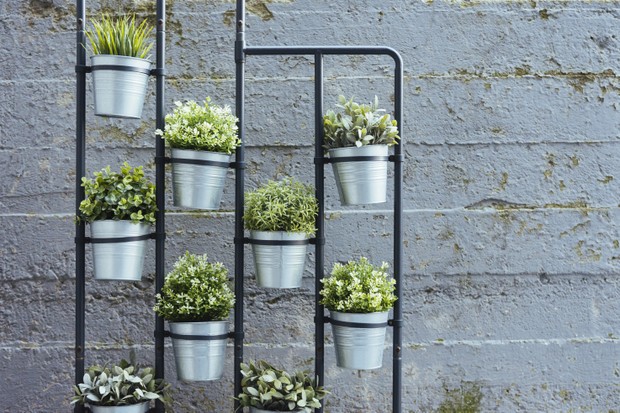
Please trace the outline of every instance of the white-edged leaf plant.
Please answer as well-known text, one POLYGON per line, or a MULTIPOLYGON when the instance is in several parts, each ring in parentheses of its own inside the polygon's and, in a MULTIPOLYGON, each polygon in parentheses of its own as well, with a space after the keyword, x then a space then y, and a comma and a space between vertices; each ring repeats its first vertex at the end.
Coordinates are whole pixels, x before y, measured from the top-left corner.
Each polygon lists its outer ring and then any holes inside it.
POLYGON ((156 303, 154 310, 157 314, 169 321, 176 322, 209 321, 219 321, 227 319, 235 301, 234 295, 229 286, 228 271, 221 262, 212 263, 208 261, 207 255, 197 255, 187 252, 177 260, 172 271, 167 275, 160 293, 156 295, 156 303))
POLYGON ((156 204, 155 185, 145 178, 142 166, 132 168, 126 161, 118 172, 113 172, 109 166, 94 174, 93 178, 82 177, 82 183, 85 193, 85 198, 80 204, 79 208, 80 214, 78 218, 90 223, 96 220, 129 220, 134 223, 144 223, 151 224, 155 222, 156 204))
POLYGON ((387 274, 388 264, 383 262, 381 266, 377 266, 370 263, 367 258, 362 257, 356 261, 349 261, 345 264, 335 263, 330 277, 322 279, 323 287, 320 293, 322 297, 321 302, 325 307, 332 311, 348 313, 363 313, 384 312, 389 310, 397 299, 394 293, 396 281, 387 274))
POLYGON ((359 104, 350 99, 348 100, 340 94, 338 107, 341 111, 328 110, 323 117, 324 135, 324 149, 351 147, 361 147, 367 145, 373 145, 384 144, 390 146, 398 143, 399 133, 397 121, 388 114, 383 113, 385 109, 379 109, 376 95, 372 104, 359 104))
POLYGON ((297 371, 291 374, 270 364, 263 360, 241 363, 242 382, 241 380, 242 391, 237 398, 241 407, 253 407, 269 411, 284 412, 290 411, 311 413, 315 409, 321 407, 321 401, 328 393, 323 387, 318 385, 318 379, 311 377, 309 371, 297 371))
POLYGON ((315 194, 314 187, 302 183, 290 178, 279 181, 270 181, 256 189, 245 194, 244 227, 249 230, 260 231, 272 231, 301 232, 311 237, 315 232, 315 223, 318 212, 318 206, 315 194))

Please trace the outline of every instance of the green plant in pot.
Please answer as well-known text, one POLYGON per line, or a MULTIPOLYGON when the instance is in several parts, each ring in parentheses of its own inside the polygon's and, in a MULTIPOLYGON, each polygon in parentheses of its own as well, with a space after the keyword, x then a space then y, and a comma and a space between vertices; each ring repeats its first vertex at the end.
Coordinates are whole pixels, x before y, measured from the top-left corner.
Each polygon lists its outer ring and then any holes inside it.
POLYGON ((375 369, 381 367, 388 314, 397 298, 394 293, 396 281, 387 274, 388 264, 383 262, 381 266, 372 265, 365 256, 356 261, 350 261, 345 264, 335 263, 330 277, 321 280, 323 287, 320 293, 322 297, 321 302, 330 312, 330 316, 338 366, 351 369, 375 369), (354 324, 366 324, 363 327, 354 324))
POLYGON ((166 122, 164 130, 157 130, 156 133, 164 138, 172 153, 173 193, 174 205, 189 208, 212 210, 219 208, 231 155, 241 143, 238 137, 237 117, 233 115, 229 106, 221 106, 209 103, 211 98, 207 97, 203 105, 191 100, 185 103, 175 102, 176 107, 171 114, 166 115, 166 122))
POLYGON ((149 53, 153 46, 153 42, 148 39, 153 28, 146 20, 138 24, 135 16, 126 16, 115 17, 105 14, 99 19, 92 22, 93 28, 85 32, 91 47, 91 67, 94 86, 95 108, 95 114, 101 116, 129 118, 137 118, 141 117, 151 66, 149 53))
POLYGON ((357 104, 352 98, 348 100, 343 96, 339 96, 339 108, 343 110, 339 113, 329 109, 323 117, 324 137, 324 146, 327 151, 334 173, 341 202, 344 205, 372 204, 386 202, 388 147, 397 144, 399 139, 397 122, 378 107, 378 99, 375 95, 374 103, 368 104, 357 104), (367 157, 369 160, 355 161, 348 161, 349 157, 367 157))
POLYGON ((307 245, 311 236, 315 234, 315 224, 318 207, 313 187, 296 181, 290 177, 279 182, 271 181, 253 191, 246 193, 244 219, 244 227, 251 232, 250 234, 258 286, 270 288, 295 288, 300 286, 305 265, 307 245))
POLYGON ((222 263, 210 263, 206 255, 195 255, 187 252, 176 261, 172 271, 167 275, 160 293, 156 297, 155 312, 169 322, 177 370, 177 375, 180 380, 193 381, 217 380, 222 377, 223 372, 228 332, 228 318, 235 301, 234 296, 229 286, 228 271, 222 263))
POLYGON ((156 203, 155 186, 145 178, 142 166, 132 168, 128 163, 124 163, 119 172, 113 172, 109 166, 94 174, 93 178, 82 177, 82 183, 85 193, 85 198, 79 205, 80 214, 78 218, 90 224, 93 248, 94 278, 101 280, 116 280, 139 281, 141 278, 147 241, 150 237, 151 226, 155 221, 156 203))
POLYGON ((71 404, 88 405, 92 413, 144 413, 148 411, 151 401, 156 400, 167 402, 167 392, 169 385, 162 379, 156 379, 152 368, 141 368, 133 365, 123 359, 119 364, 111 367, 93 366, 89 367, 83 378, 83 382, 74 387, 74 395, 71 404))
POLYGON ((242 363, 241 368, 242 379, 241 384, 243 392, 237 396, 241 407, 250 407, 250 413, 281 412, 311 412, 316 408, 321 408, 321 401, 328 393, 322 386, 318 386, 316 379, 311 377, 308 371, 298 371, 290 374, 262 360, 254 362, 242 363))

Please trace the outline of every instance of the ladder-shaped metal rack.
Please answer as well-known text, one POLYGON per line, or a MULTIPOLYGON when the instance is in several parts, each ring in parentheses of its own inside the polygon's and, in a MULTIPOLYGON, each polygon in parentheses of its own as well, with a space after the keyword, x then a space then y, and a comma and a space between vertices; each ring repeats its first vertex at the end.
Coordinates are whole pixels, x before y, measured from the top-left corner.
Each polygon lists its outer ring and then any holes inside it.
MULTIPOLYGON (((234 51, 236 67, 236 113, 239 120, 239 136, 243 143, 245 135, 245 56, 274 56, 301 55, 314 57, 314 78, 315 104, 314 113, 315 135, 315 184, 319 210, 316 236, 312 241, 315 247, 315 372, 321 385, 325 384, 324 352, 325 326, 330 320, 326 317, 318 294, 324 274, 324 212, 324 167, 331 161, 323 154, 323 94, 324 78, 323 67, 324 55, 385 55, 394 59, 394 118, 402 128, 403 78, 402 59, 396 51, 388 47, 311 46, 257 47, 247 47, 245 40, 245 0, 236 0, 236 37, 234 51)), ((401 143, 395 146, 394 154, 389 157, 394 166, 394 191, 393 268, 398 300, 394 304, 393 317, 388 324, 393 327, 392 381, 393 395, 392 412, 400 413, 402 408, 402 292, 401 285, 403 248, 402 235, 402 188, 403 140, 401 135, 401 143)), ((235 151, 235 162, 230 164, 235 171, 235 292, 234 329, 229 335, 234 341, 234 395, 241 393, 241 380, 240 365, 243 361, 244 331, 244 246, 249 241, 244 237, 243 216, 244 211, 245 169, 244 149, 243 144, 235 151)), ((91 70, 86 64, 85 40, 85 0, 76 0, 77 34, 76 63, 76 214, 79 214, 79 204, 85 197, 80 178, 86 175, 85 161, 86 111, 86 75, 91 70)), ((76 384, 81 382, 85 369, 85 246, 88 242, 83 221, 76 224, 76 296, 75 377, 76 384)), ((169 161, 165 156, 165 147, 162 139, 157 138, 155 147, 157 214, 155 232, 152 236, 155 240, 155 292, 159 292, 163 286, 165 265, 165 164, 169 161)), ((156 0, 156 68, 150 72, 156 79, 156 129, 163 129, 165 116, 164 100, 165 56, 165 0, 156 0)), ((157 378, 164 378, 164 340, 168 333, 164 329, 164 320, 155 315, 155 366, 157 378)), ((158 401, 153 412, 162 413, 165 407, 158 401)), ((83 413, 86 409, 79 405, 75 407, 75 413, 83 413)), ((235 409, 239 407, 235 401, 235 409)))

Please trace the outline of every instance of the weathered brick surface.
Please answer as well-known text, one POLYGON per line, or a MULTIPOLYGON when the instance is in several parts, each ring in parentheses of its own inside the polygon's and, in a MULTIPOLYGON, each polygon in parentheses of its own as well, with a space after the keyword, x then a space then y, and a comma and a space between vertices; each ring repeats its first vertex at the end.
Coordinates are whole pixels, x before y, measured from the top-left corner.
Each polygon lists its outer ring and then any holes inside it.
MULTIPOLYGON (((480 412, 554 412, 617 411, 620 407, 618 386, 620 233, 618 229, 619 193, 619 1, 348 1, 274 0, 248 2, 247 39, 249 45, 371 44, 392 46, 402 54, 405 65, 404 144, 404 317, 404 411, 429 412, 455 405, 464 394, 481 395, 480 412)), ((0 1, 0 231, 0 395, 0 412, 68 412, 73 378, 74 307, 75 105, 75 6, 71 0, 0 1)), ((246 78, 247 188, 288 175, 313 183, 313 65, 308 56, 248 57, 246 78)), ((166 106, 170 108, 175 100, 212 98, 219 103, 234 104, 234 3, 220 0, 168 1, 166 106)), ((141 283, 99 283, 92 280, 90 246, 87 250, 87 364, 113 362, 132 353, 143 363, 153 361, 154 247, 149 247, 141 283)), ((313 368, 314 253, 311 248, 302 289, 291 291, 266 291, 256 287, 249 245, 245 257, 246 358, 265 358, 292 367, 313 368)), ((393 226, 391 193, 387 205, 340 207, 331 169, 326 168, 326 273, 334 262, 364 254, 374 261, 391 260, 393 226)), ((87 99, 87 168, 90 173, 106 165, 142 164, 153 177, 155 87, 150 81, 142 120, 113 120, 94 117, 90 81, 87 99)), ((170 206, 166 219, 166 267, 187 249, 222 261, 233 271, 234 188, 231 170, 220 213, 190 213, 170 206)), ((383 369, 371 372, 352 372, 336 368, 330 328, 326 330, 326 382, 333 394, 326 402, 326 412, 390 412, 391 348, 389 331, 383 369)), ((391 60, 384 57, 331 57, 326 57, 325 108, 331 107, 340 93, 367 100, 376 94, 387 108, 393 100, 391 60)), ((166 346, 166 375, 174 383, 174 412, 224 412, 232 410, 232 345, 223 381, 197 385, 177 384, 170 342, 166 346)), ((142 16, 154 16, 154 0, 106 0, 87 5, 89 15, 132 7, 142 16)))

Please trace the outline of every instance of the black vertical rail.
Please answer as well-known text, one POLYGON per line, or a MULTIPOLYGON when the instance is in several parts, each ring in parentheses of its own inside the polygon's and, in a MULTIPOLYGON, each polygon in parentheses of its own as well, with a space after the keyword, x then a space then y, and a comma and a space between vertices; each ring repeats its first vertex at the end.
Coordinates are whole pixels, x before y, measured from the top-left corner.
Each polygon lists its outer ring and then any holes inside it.
MULTIPOLYGON (((85 196, 84 189, 81 185, 81 179, 85 174, 85 118, 86 74, 85 70, 86 64, 85 36, 84 29, 86 20, 84 0, 76 0, 76 7, 76 104, 76 197, 75 214, 79 217, 79 205, 85 196)), ((75 385, 81 383, 84 372, 85 352, 85 225, 83 221, 78 221, 75 226, 76 234, 76 279, 75 334, 75 385)), ((74 409, 75 413, 84 413, 84 405, 76 404, 74 409)))
MULTIPOLYGON (((241 377, 240 366, 243 361, 244 321, 244 236, 243 214, 244 210, 244 156, 245 134, 244 109, 245 77, 244 68, 245 60, 245 0, 238 0, 236 11, 236 36, 235 47, 236 77, 236 99, 235 108, 238 121, 238 135, 242 144, 236 149, 235 156, 235 267, 235 291, 234 332, 234 396, 241 394, 241 377)), ((234 406, 236 412, 240 406, 239 401, 235 399, 234 406)))
POLYGON ((402 190, 403 152, 404 140, 402 136, 403 125, 402 121, 403 101, 403 72, 401 56, 396 53, 392 55, 395 62, 394 76, 395 80, 395 110, 394 117, 398 123, 401 139, 399 144, 394 146, 394 265, 394 277, 396 281, 396 289, 395 293, 398 298, 394 306, 393 315, 393 413, 401 413, 402 407, 402 306, 402 259, 403 253, 402 230, 402 216, 403 212, 402 199, 402 190))
MULTIPOLYGON (((318 215, 316 221, 315 267, 315 373, 318 379, 318 385, 324 385, 324 307, 320 302, 320 292, 322 288, 321 280, 324 276, 324 208, 324 166, 325 168, 323 143, 324 139, 323 126, 323 54, 318 50, 315 54, 315 71, 314 75, 315 79, 315 191, 318 204, 318 215)), ((317 412, 323 413, 323 405, 317 412)))
MULTIPOLYGON (((156 275, 155 279, 156 293, 160 292, 164 282, 165 260, 165 165, 164 161, 165 151, 164 140, 157 135, 156 140, 156 201, 158 210, 156 214, 156 275)), ((165 0, 157 0, 156 27, 156 128, 163 130, 165 126, 164 91, 165 69, 165 0)), ((164 319, 156 314, 155 319, 155 370, 156 378, 164 378, 164 319)), ((156 403, 156 412, 164 413, 164 405, 159 399, 156 403)))

